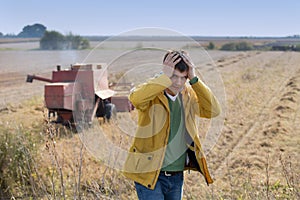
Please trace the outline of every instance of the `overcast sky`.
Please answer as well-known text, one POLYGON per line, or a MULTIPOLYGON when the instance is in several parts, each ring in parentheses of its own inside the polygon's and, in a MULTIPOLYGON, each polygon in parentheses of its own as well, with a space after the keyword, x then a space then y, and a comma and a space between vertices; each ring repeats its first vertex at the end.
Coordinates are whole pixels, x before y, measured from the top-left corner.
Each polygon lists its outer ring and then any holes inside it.
POLYGON ((145 1, 141 0, 87 0, 83 1, 67 0, 51 0, 47 1, 37 0, 1 0, 0 15, 0 31, 4 34, 19 34, 24 26, 36 23, 40 23, 46 26, 48 30, 54 30, 65 34, 70 32, 81 35, 115 35, 135 29, 146 27, 153 27, 171 30, 186 35, 211 36, 281 36, 300 35, 300 0, 205 0, 183 0, 179 1, 175 0, 171 1, 167 0, 149 0, 145 1))

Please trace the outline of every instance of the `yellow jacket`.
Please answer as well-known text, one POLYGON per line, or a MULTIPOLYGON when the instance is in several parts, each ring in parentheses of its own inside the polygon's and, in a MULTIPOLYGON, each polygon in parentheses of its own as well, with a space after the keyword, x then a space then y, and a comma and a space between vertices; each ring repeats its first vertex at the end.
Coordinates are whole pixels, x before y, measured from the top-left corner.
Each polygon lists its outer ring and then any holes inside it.
MULTIPOLYGON (((124 167, 124 175, 129 178, 151 189, 154 189, 163 163, 166 147, 168 142, 170 118, 168 102, 167 98, 164 94, 164 90, 173 84, 167 75, 163 74, 148 81, 148 82, 139 86, 130 93, 129 99, 138 111, 138 125, 135 137, 132 145, 129 151, 124 167)), ((194 155, 196 163, 187 165, 184 170, 189 169, 200 171, 209 185, 213 182, 208 170, 204 153, 201 146, 195 121, 196 115, 207 118, 211 118, 219 115, 221 109, 217 100, 208 87, 200 80, 191 86, 185 86, 181 92, 185 116, 186 129, 193 141, 193 146, 188 146, 194 155)))

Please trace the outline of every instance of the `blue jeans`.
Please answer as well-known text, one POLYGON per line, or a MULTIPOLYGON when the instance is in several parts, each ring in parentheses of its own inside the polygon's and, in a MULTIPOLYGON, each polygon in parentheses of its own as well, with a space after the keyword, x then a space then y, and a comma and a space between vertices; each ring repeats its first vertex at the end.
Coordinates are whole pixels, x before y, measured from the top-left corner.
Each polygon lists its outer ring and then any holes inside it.
POLYGON ((183 191, 183 172, 170 176, 166 176, 162 171, 159 175, 158 180, 154 189, 155 190, 152 190, 136 182, 135 181, 135 185, 137 193, 139 200, 180 200, 182 199, 183 191))

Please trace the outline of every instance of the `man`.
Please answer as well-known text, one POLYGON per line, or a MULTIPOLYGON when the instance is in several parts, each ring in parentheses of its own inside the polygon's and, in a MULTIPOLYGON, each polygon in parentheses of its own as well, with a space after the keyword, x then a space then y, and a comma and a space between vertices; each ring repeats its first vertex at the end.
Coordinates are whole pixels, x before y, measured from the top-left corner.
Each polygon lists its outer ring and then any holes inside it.
POLYGON ((189 169, 201 172, 208 184, 213 182, 208 171, 203 150, 202 150, 195 121, 196 116, 211 118, 219 115, 220 111, 219 103, 208 87, 195 75, 195 67, 190 58, 186 52, 171 51, 166 54, 163 60, 163 70, 160 74, 134 89, 128 97, 138 111, 138 125, 135 137, 127 158, 124 168, 124 172, 125 176, 135 181, 136 190, 139 199, 143 200, 150 199, 158 200, 163 199, 182 199, 183 181, 183 171, 189 169), (185 83, 189 78, 189 86, 185 83))

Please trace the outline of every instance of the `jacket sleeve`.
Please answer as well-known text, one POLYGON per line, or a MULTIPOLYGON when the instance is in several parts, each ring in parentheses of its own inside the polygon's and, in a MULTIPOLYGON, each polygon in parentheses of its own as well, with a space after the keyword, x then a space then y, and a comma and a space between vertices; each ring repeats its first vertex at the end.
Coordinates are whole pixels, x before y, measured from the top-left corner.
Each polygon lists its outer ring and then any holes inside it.
POLYGON ((211 118, 215 117, 219 115, 221 111, 221 108, 218 101, 209 88, 200 80, 197 80, 199 81, 193 84, 192 83, 192 87, 196 96, 195 99, 196 105, 192 105, 194 106, 194 109, 199 109, 198 112, 195 112, 202 117, 207 118, 211 118))
POLYGON ((129 96, 129 99, 134 106, 138 109, 142 110, 146 108, 151 100, 152 100, 160 93, 171 85, 172 83, 168 76, 164 74, 163 74, 151 79, 146 83, 142 84, 138 86, 132 90, 129 96))

